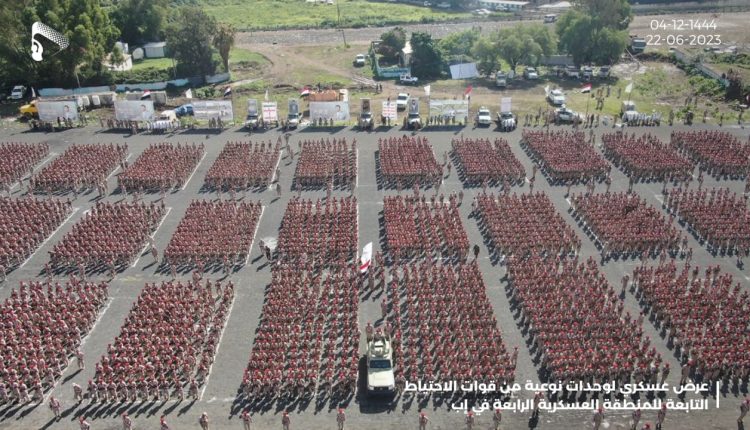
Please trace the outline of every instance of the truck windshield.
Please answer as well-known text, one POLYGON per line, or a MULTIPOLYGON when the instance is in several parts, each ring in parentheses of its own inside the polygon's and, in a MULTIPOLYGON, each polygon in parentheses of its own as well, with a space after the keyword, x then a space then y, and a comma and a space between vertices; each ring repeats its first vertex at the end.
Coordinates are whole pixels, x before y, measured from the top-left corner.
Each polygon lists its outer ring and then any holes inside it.
POLYGON ((410 119, 414 119, 419 118, 419 114, 417 113, 410 113, 409 116, 410 119))
POLYGON ((370 368, 377 369, 389 369, 392 367, 390 361, 388 360, 371 360, 370 363, 370 368))

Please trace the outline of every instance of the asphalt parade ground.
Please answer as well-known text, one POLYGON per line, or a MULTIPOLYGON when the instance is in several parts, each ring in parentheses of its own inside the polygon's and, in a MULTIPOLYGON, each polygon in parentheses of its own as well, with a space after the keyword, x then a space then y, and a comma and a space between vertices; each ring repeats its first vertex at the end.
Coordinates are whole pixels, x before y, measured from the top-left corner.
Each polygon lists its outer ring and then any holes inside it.
MULTIPOLYGON (((78 429, 78 417, 85 416, 95 430, 121 428, 119 415, 126 411, 133 419, 135 429, 157 429, 160 415, 165 415, 172 429, 199 429, 198 418, 203 411, 208 412, 211 429, 243 429, 239 416, 246 404, 237 397, 243 372, 247 364, 264 301, 264 292, 271 279, 271 268, 258 249, 258 239, 277 236, 288 201, 298 193, 291 188, 298 156, 291 160, 283 149, 280 170, 281 197, 273 189, 247 193, 245 199, 262 202, 264 207, 247 263, 226 278, 235 284, 235 298, 206 384, 201 388, 199 400, 95 404, 85 401, 77 406, 73 398, 72 383, 86 387, 98 362, 119 332, 123 322, 146 282, 172 279, 168 273, 161 273, 150 254, 144 254, 110 282, 109 301, 81 345, 86 358, 86 369, 78 371, 72 360, 50 394, 62 400, 63 418, 57 422, 46 405, 0 405, 0 429, 78 429)), ((0 142, 47 142, 54 157, 74 143, 127 143, 131 164, 152 142, 204 143, 206 154, 182 189, 167 194, 164 203, 169 212, 154 235, 155 247, 163 252, 192 199, 217 199, 216 193, 202 192, 204 176, 227 142, 275 142, 284 132, 277 130, 249 134, 237 127, 223 131, 193 130, 161 135, 119 133, 101 130, 98 125, 52 133, 34 132, 19 128, 0 130, 0 142)), ((439 193, 465 192, 459 215, 471 245, 479 244, 479 267, 507 349, 519 346, 516 381, 538 383, 540 379, 506 292, 505 266, 493 259, 475 218, 470 216, 472 200, 483 188, 462 186, 455 164, 439 193)), ((370 241, 380 251, 384 239, 380 221, 385 196, 398 194, 397 190, 383 189, 378 182, 376 155, 378 139, 412 133, 395 128, 363 132, 349 128, 328 129, 302 129, 291 132, 290 143, 297 153, 299 141, 337 138, 356 139, 358 149, 356 190, 359 216, 359 250, 370 241)), ((374 430, 389 429, 417 429, 418 409, 423 408, 430 418, 428 429, 450 430, 464 428, 464 414, 453 410, 450 404, 403 394, 392 402, 367 398, 360 381, 358 391, 342 403, 347 415, 346 429, 374 430)), ((663 429, 736 429, 740 403, 747 393, 710 393, 708 411, 669 412, 663 429)), ((558 211, 582 241, 581 258, 595 257, 610 284, 618 291, 622 277, 641 263, 635 259, 600 261, 598 249, 569 213, 565 186, 551 185, 544 176, 538 173, 533 191, 545 191, 558 211)), ((24 280, 44 279, 43 269, 52 248, 97 201, 97 191, 80 195, 73 202, 74 212, 21 267, 9 273, 0 287, 0 299, 4 299, 24 280)), ((463 137, 505 138, 530 178, 533 164, 519 144, 522 128, 509 133, 499 133, 492 128, 460 127, 418 131, 417 135, 428 138, 439 163, 451 148, 451 139, 463 137)), ((592 429, 592 411, 542 412, 537 420, 530 420, 530 412, 504 413, 502 429, 592 429)), ((291 429, 321 430, 336 428, 336 405, 327 404, 322 409, 314 403, 290 410, 291 429)), ((747 291, 750 287, 750 270, 738 268, 735 257, 714 256, 692 236, 688 234, 693 253, 692 264, 703 268, 718 265, 747 291)), ((678 384, 680 363, 650 320, 643 321, 644 333, 673 370, 666 382, 678 384)), ((253 415, 253 429, 281 429, 281 408, 275 406, 253 415)), ((359 328, 380 318, 379 293, 364 298, 359 307, 359 328)), ((661 183, 637 183, 633 189, 651 205, 666 213, 662 205, 661 183)), ((606 411, 602 428, 630 429, 629 411, 606 411)), ((668 143, 671 130, 695 129, 701 126, 626 128, 625 133, 649 133, 668 143)), ((727 187, 737 194, 743 193, 744 181, 715 178, 705 174, 704 188, 727 187)), ((611 192, 628 190, 628 177, 613 166, 611 192)), ((110 194, 104 198, 108 201, 133 200, 116 192, 118 170, 108 178, 110 194)), ((625 294, 625 309, 636 316, 641 310, 632 292, 625 294)), ((492 428, 491 411, 478 415, 476 429, 492 428)), ((325 187, 318 190, 304 190, 303 198, 326 199, 325 187)), ((723 127, 746 143, 749 130, 737 127, 723 127)), ((644 411, 641 423, 656 421, 656 411, 644 411)), ((513 192, 529 192, 529 182, 513 187, 513 192)), ((13 197, 23 198, 26 186, 13 188, 13 197)), ((600 126, 595 129, 597 143, 602 133, 614 131, 600 126)), ((144 195, 144 201, 161 199, 158 193, 144 195)), ((360 337, 360 353, 365 354, 365 334, 360 337)), ((573 193, 585 192, 585 184, 572 187, 573 193)), ((334 190, 334 196, 349 196, 348 190, 334 190)), ((605 184, 598 183, 594 192, 604 192, 605 184)), ((211 279, 223 278, 223 273, 206 275, 211 279)), ((91 280, 106 279, 106 274, 91 276, 91 280)), ((529 398, 533 393, 521 392, 520 398, 529 398)), ((429 196, 435 193, 432 188, 422 191, 429 196)), ((407 188, 400 193, 409 196, 413 191, 407 188)), ((682 234, 687 228, 674 222, 682 234)), ((500 192, 500 187, 489 187, 488 191, 500 192)))

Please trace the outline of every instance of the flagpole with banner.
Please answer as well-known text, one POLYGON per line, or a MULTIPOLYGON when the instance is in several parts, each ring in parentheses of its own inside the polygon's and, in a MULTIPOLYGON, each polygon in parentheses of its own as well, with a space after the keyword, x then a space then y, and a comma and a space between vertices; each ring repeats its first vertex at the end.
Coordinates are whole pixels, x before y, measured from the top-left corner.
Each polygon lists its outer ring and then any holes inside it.
POLYGON ((426 122, 425 120, 425 123, 429 123, 430 111, 430 103, 431 85, 427 85, 423 87, 425 94, 427 98, 427 116, 428 118, 426 122))

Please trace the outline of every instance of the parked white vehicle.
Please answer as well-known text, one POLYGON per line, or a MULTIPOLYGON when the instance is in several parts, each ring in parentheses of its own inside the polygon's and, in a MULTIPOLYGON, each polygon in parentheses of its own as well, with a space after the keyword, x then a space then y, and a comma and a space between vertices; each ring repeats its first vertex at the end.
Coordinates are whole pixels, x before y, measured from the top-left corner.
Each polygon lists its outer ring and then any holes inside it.
POLYGON ((490 110, 483 106, 477 111, 476 121, 477 125, 482 126, 490 126, 492 123, 492 119, 491 115, 490 110))
POLYGON ((18 86, 14 86, 12 90, 10 95, 10 99, 17 100, 19 100, 23 98, 26 91, 26 87, 22 85, 16 85, 18 86))
POLYGON ((399 93, 396 102, 397 110, 403 110, 407 107, 410 97, 408 93, 399 93))
POLYGON ((565 104, 566 100, 565 96, 561 89, 552 89, 547 96, 548 101, 554 106, 562 106, 565 104))

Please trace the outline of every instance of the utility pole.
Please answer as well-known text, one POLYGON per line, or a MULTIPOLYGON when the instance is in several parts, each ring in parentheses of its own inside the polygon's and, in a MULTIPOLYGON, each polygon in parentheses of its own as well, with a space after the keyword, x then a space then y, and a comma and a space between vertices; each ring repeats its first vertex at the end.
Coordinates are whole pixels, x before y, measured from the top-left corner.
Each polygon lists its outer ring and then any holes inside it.
POLYGON ((338 25, 339 28, 341 32, 344 45, 345 49, 348 46, 346 40, 344 30, 341 26, 340 14, 340 10, 338 0, 336 0, 337 17, 338 25))

